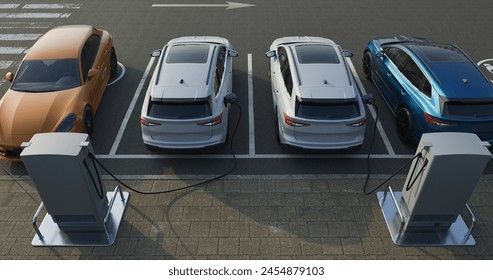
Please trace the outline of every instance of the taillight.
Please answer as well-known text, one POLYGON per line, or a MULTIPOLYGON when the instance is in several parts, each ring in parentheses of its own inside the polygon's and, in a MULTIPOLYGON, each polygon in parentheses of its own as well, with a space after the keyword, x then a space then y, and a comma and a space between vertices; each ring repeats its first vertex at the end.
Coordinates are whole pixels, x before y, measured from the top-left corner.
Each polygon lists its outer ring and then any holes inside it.
POLYGON ((297 127, 309 126, 311 124, 304 123, 296 120, 290 117, 285 113, 283 113, 283 116, 285 124, 290 126, 297 127))
POLYGON ((154 122, 151 121, 143 117, 140 118, 140 123, 145 126, 154 126, 161 125, 160 123, 154 122))
POLYGON ((217 116, 214 120, 201 123, 198 123, 198 125, 207 126, 214 126, 218 125, 222 123, 222 112, 221 114, 217 116))
POLYGON ((450 126, 455 124, 452 122, 442 120, 434 117, 426 113, 424 113, 425 121, 431 125, 439 127, 450 126))
POLYGON ((364 126, 367 122, 367 117, 365 116, 364 118, 356 122, 345 124, 348 126, 355 127, 359 127, 364 126))

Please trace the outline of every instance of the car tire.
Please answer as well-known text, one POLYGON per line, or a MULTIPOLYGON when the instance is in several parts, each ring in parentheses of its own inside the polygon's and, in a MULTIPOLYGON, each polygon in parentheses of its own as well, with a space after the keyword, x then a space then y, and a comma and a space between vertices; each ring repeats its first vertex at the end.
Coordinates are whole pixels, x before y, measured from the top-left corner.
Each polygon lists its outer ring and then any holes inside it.
POLYGON ((118 67, 118 62, 115 49, 113 48, 111 49, 110 58, 110 77, 114 77, 117 73, 118 67))
POLYGON ((364 55, 363 56, 363 60, 362 65, 363 63, 363 69, 364 75, 366 79, 371 80, 371 75, 372 77, 371 70, 371 64, 372 62, 371 55, 370 51, 365 51, 364 55))
POLYGON ((412 119, 411 114, 407 108, 403 108, 399 109, 396 115, 396 127, 399 138, 403 141, 407 143, 411 142, 412 140, 412 119))
POLYGON ((93 110, 88 106, 86 106, 84 110, 83 120, 83 124, 84 132, 88 134, 88 135, 92 135, 92 134, 94 130, 94 117, 93 110))

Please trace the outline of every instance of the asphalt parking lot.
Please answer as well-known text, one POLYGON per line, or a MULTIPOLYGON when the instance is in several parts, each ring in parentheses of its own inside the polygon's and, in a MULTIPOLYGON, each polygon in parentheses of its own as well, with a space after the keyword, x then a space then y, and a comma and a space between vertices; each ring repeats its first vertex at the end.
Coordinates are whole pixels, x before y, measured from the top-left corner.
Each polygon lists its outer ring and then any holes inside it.
MULTIPOLYGON (((372 134, 377 133, 371 154, 373 173, 392 173, 395 167, 404 162, 414 153, 415 147, 403 144, 396 136, 394 118, 374 86, 363 78, 359 81, 365 93, 371 93, 376 97, 379 110, 379 124, 374 132, 375 109, 367 108, 371 117, 367 127, 365 144, 359 149, 347 151, 305 151, 279 146, 275 136, 268 64, 265 52, 274 38, 296 35, 309 35, 331 38, 344 48, 356 53, 351 60, 353 71, 358 77, 362 76, 361 59, 364 46, 372 37, 405 34, 431 38, 460 45, 475 61, 481 62, 486 74, 491 75, 488 69, 490 56, 488 28, 490 21, 487 7, 491 5, 488 1, 475 1, 464 11, 460 4, 446 2, 446 11, 442 0, 433 3, 396 1, 374 1, 371 5, 352 1, 247 1, 251 6, 226 10, 226 4, 204 5, 191 0, 189 4, 180 1, 180 7, 157 6, 158 2, 108 1, 101 3, 78 1, 67 4, 31 4, 26 6, 20 0, 19 4, 2 4, 0 14, 1 41, 0 56, 0 76, 15 70, 23 54, 40 34, 55 26, 69 24, 89 24, 109 30, 113 36, 119 60, 125 71, 121 79, 108 87, 96 117, 96 130, 91 140, 97 154, 117 174, 217 174, 231 166, 231 145, 202 150, 150 152, 142 143, 139 119, 143 97, 156 62, 149 55, 152 50, 159 49, 170 39, 187 35, 215 35, 229 38, 240 55, 234 62, 234 92, 238 95, 242 113, 240 120, 238 109, 231 112, 230 127, 239 122, 239 129, 232 140, 234 151, 238 160, 236 174, 360 174, 366 172, 366 158, 370 150, 372 134)), ((2 79, 0 87, 1 95, 7 88, 9 83, 2 79)), ((15 165, 10 166, 12 172, 22 168, 15 165)), ((486 172, 491 173, 490 165, 486 172)))
MULTIPOLYGON (((238 96, 242 111, 231 110, 230 129, 239 121, 238 132, 231 139, 237 168, 225 179, 210 183, 199 190, 159 197, 132 194, 116 246, 102 248, 32 248, 30 243, 34 235, 31 222, 40 200, 21 163, 0 160, 0 258, 11 259, 240 259, 490 259, 493 254, 493 229, 490 186, 492 181, 493 167, 490 162, 470 202, 480 221, 474 233, 479 246, 469 248, 401 248, 392 244, 375 197, 362 195, 361 188, 367 171, 370 148, 371 186, 376 186, 412 157, 416 147, 402 144, 395 130, 394 117, 373 85, 362 77, 358 83, 363 91, 375 95, 378 107, 378 120, 375 132, 376 111, 367 106, 369 117, 364 145, 355 151, 307 151, 279 146, 275 136, 268 62, 265 53, 274 39, 285 36, 309 35, 329 38, 355 54, 350 60, 354 75, 363 77, 361 58, 366 43, 374 37, 403 34, 430 38, 459 45, 493 79, 493 62, 491 26, 492 1, 482 0, 467 3, 443 0, 431 1, 375 0, 370 3, 356 0, 333 1, 313 0, 244 0, 253 6, 228 10, 225 1, 214 0, 96 1, 42 1, 39 5, 24 0, 0 4, 0 95, 4 94, 10 84, 2 77, 9 71, 15 71, 24 54, 40 35, 57 25, 88 24, 108 30, 113 36, 122 75, 107 88, 96 117, 96 128, 91 140, 98 158, 114 173, 133 186, 146 191, 173 189, 229 171, 234 161, 229 142, 224 146, 202 150, 149 152, 142 143, 139 118, 144 94, 157 61, 149 56, 152 50, 159 49, 172 38, 191 35, 214 35, 228 38, 240 54, 234 61, 234 91, 238 96), (156 4, 171 5, 176 3, 180 6, 152 6, 156 4), (375 142, 371 144, 372 134, 376 133, 375 142)), ((405 170, 389 183, 398 189, 404 182, 405 170)), ((105 174, 107 186, 116 184, 105 174)))

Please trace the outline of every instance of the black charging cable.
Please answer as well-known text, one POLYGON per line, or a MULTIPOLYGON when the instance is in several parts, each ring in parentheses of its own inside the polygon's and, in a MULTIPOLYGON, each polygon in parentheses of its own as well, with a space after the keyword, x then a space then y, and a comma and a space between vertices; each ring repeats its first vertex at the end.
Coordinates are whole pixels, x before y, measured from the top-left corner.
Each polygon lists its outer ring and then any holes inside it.
MULTIPOLYGON (((373 128, 373 133, 372 137, 369 151, 367 157, 367 172, 365 180, 363 187, 363 192, 365 195, 369 195, 373 193, 383 186, 386 183, 394 177, 401 171, 411 163, 414 159, 423 157, 421 152, 417 154, 403 165, 383 182, 378 186, 372 190, 368 192, 367 191, 368 184, 371 172, 371 154, 374 146, 375 138, 377 130, 377 126, 379 118, 379 114, 378 107, 375 103, 370 103, 374 108, 376 112, 376 116, 375 121, 373 128)), ((428 160, 424 160, 426 161, 420 170, 412 180, 409 180, 406 190, 409 190, 417 179, 421 174, 427 166, 428 160)), ((411 177, 411 179, 414 174, 418 161, 417 160, 414 166, 411 177)))
POLYGON ((94 157, 90 157, 92 160, 94 168, 96 172, 96 177, 98 178, 99 184, 99 190, 96 184, 96 180, 95 180, 92 172, 91 172, 86 160, 83 160, 83 164, 89 174, 94 187, 99 198, 102 199, 104 198, 104 191, 103 186, 99 172, 97 167, 95 163, 94 157))
POLYGON ((239 111, 239 116, 236 124, 233 131, 230 142, 230 148, 233 159, 233 165, 230 170, 222 174, 210 179, 191 185, 171 190, 151 192, 143 192, 133 188, 129 186, 120 180, 99 161, 93 153, 89 153, 89 157, 97 163, 103 169, 114 179, 120 184, 128 189, 140 194, 147 195, 153 195, 170 193, 184 190, 201 186, 208 183, 218 180, 232 173, 236 169, 237 165, 237 160, 236 155, 234 151, 233 145, 233 141, 237 131, 242 115, 242 111, 240 105, 236 103, 230 103, 236 105, 239 111))
MULTIPOLYGON (((363 189, 363 193, 366 195, 369 195, 375 192, 387 182, 397 175, 397 174, 410 164, 414 159, 423 157, 421 152, 417 154, 414 157, 409 160, 396 171, 391 175, 383 182, 378 186, 372 190, 368 192, 366 190, 367 187, 366 182, 363 189)), ((424 169, 423 167, 422 171, 424 169)))
POLYGON ((379 112, 378 107, 375 103, 371 103, 371 104, 375 110, 376 114, 376 115, 373 128, 373 133, 370 145, 369 151, 367 155, 367 173, 363 187, 363 193, 366 190, 371 172, 371 166, 370 159, 371 155, 374 145, 375 139, 377 132, 377 126, 379 119, 379 112))
POLYGON ((428 163, 428 159, 425 158, 424 162, 421 168, 418 173, 414 176, 415 171, 419 161, 419 159, 415 161, 415 163, 411 173, 410 178, 406 187, 406 191, 409 191, 412 187, 416 181, 425 169, 428 163))

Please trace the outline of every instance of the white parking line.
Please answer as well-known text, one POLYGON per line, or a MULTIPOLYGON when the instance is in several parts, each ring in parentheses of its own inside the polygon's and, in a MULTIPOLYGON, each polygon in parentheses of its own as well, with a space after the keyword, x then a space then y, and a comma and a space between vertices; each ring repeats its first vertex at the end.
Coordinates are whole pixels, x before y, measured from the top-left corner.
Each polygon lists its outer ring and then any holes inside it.
POLYGON ((0 47, 0 54, 23 54, 28 49, 25 47, 0 47))
POLYGON ((0 25, 0 29, 46 29, 50 27, 54 23, 48 22, 1 22, 0 25))
POLYGON ((252 54, 248 54, 248 103, 249 125, 249 156, 253 157, 254 155, 255 157, 255 140, 254 117, 254 109, 253 86, 253 77, 252 54))
MULTIPOLYGON (((235 155, 237 159, 314 159, 366 159, 368 155, 366 154, 293 154, 257 154, 253 157, 246 154, 235 155)), ((97 158, 104 159, 231 159, 231 154, 225 154, 179 155, 153 154, 122 154, 114 155, 109 154, 107 155, 96 155, 97 158)), ((380 159, 406 159, 411 158, 415 155, 407 154, 392 155, 386 154, 371 154, 369 158, 380 159)))
POLYGON ((17 18, 24 18, 22 19, 29 18, 38 18, 36 19, 45 18, 66 18, 70 17, 71 13, 0 13, 0 18, 10 18, 8 19, 17 18))
POLYGON ((0 34, 0 41, 23 41, 32 40, 36 40, 43 34, 0 34))
POLYGON ((24 9, 80 9, 82 5, 83 4, 77 4, 73 3, 75 4, 27 4, 22 7, 24 9))
MULTIPOLYGON (((388 152, 390 156, 396 156, 396 154, 383 128, 380 121, 378 121, 377 124, 377 128, 383 141, 388 152)), ((362 92, 363 95, 367 95, 367 93, 360 79, 350 58, 347 58, 348 63, 355 78, 356 82, 358 86, 362 92)), ((376 114, 375 110, 372 106, 368 106, 370 112, 374 120, 376 120, 376 114)))
POLYGON ((13 61, 0 61, 0 70, 5 70, 9 68, 13 63, 13 61))
POLYGON ((131 102, 124 118, 122 122, 115 140, 110 151, 109 156, 113 156, 113 158, 116 154, 117 149, 120 143, 123 136, 124 131, 127 125, 130 118, 130 116, 134 108, 142 90, 146 80, 149 74, 150 70, 154 63, 155 59, 155 57, 151 57, 150 61, 149 62, 134 94, 133 98, 131 102))
POLYGON ((19 4, 0 4, 0 9, 15 9, 19 6, 21 5, 19 4))

